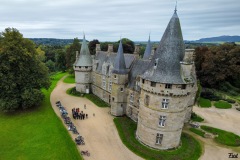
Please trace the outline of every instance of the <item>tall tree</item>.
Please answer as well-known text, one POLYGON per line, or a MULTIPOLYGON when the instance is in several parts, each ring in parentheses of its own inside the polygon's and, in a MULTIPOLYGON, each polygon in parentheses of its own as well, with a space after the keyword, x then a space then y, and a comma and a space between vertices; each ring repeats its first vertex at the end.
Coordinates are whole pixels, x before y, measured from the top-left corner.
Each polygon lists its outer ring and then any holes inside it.
POLYGON ((76 51, 79 51, 80 53, 80 46, 81 48, 80 42, 78 38, 74 38, 74 40, 72 44, 71 45, 67 47, 66 52, 66 65, 67 69, 69 69, 73 70, 73 63, 75 62, 76 58, 76 51))
POLYGON ((95 55, 96 51, 96 44, 100 44, 100 43, 97 39, 93 39, 95 40, 90 41, 88 45, 89 49, 91 55, 95 55))
POLYGON ((24 108, 23 109, 39 105, 44 97, 40 89, 43 88, 48 88, 50 84, 50 80, 48 74, 48 70, 46 66, 39 60, 38 55, 33 42, 27 39, 23 38, 23 35, 16 29, 12 28, 8 28, 4 30, 6 31, 0 33, 0 75, 1 79, 0 88, 0 109, 4 111, 13 111, 20 108, 24 108))
POLYGON ((234 83, 234 81, 237 81, 240 76, 240 46, 238 46, 231 44, 224 44, 222 45, 209 48, 203 47, 199 47, 195 49, 196 55, 196 65, 197 75, 200 80, 202 86, 207 87, 215 88, 219 86, 222 82, 228 81, 229 82, 234 83))

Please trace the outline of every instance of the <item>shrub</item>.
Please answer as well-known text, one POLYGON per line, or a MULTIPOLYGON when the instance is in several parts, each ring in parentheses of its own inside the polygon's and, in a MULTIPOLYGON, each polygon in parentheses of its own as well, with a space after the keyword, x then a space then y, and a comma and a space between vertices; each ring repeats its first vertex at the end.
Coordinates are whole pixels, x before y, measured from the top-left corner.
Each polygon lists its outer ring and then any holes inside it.
POLYGON ((198 104, 199 102, 200 107, 207 108, 211 107, 211 101, 209 100, 210 99, 200 98, 198 104))
POLYGON ((204 119, 196 114, 195 112, 192 112, 191 117, 192 122, 193 121, 200 122, 204 121, 204 119))
POLYGON ((230 103, 234 104, 236 101, 231 99, 223 99, 226 101, 229 103, 230 103))
POLYGON ((221 109, 225 109, 232 108, 232 105, 227 102, 223 101, 217 101, 219 102, 215 102, 214 105, 215 107, 221 109))

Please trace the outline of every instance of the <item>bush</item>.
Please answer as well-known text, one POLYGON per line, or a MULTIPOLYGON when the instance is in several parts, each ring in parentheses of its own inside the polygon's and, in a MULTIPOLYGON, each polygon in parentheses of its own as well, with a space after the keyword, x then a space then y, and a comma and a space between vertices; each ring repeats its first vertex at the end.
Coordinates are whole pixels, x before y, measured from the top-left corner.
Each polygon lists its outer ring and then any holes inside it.
POLYGON ((240 146, 240 137, 237 135, 231 132, 226 131, 219 129, 207 126, 201 126, 202 129, 215 135, 219 135, 216 137, 215 136, 215 141, 221 144, 223 144, 229 146, 240 146))
POLYGON ((200 122, 204 121, 204 119, 196 114, 195 112, 192 112, 191 117, 192 122, 193 121, 200 122))
POLYGON ((198 129, 194 128, 190 128, 189 130, 194 133, 202 137, 204 137, 205 134, 206 133, 198 129))
POLYGON ((223 101, 217 101, 219 102, 215 102, 214 105, 216 108, 223 109, 227 109, 232 108, 232 105, 227 102, 223 101))
POLYGON ((212 101, 217 101, 222 100, 222 97, 214 94, 215 93, 213 93, 209 91, 205 91, 207 92, 202 92, 201 95, 202 98, 208 99, 212 101))
POLYGON ((85 94, 84 98, 85 97, 89 99, 89 100, 93 102, 93 103, 99 107, 110 107, 110 105, 95 95, 93 94, 85 94))
POLYGON ((198 104, 201 106, 199 107, 207 108, 211 107, 211 101, 209 99, 201 98, 200 97, 198 104))
POLYGON ((223 99, 229 103, 233 104, 237 102, 236 101, 231 99, 223 99))

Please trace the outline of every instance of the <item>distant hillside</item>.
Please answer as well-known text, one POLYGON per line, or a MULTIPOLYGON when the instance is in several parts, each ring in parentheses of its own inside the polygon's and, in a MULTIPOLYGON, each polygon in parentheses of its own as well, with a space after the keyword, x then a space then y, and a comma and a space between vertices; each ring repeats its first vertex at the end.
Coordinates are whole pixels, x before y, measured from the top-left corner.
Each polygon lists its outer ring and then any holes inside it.
MULTIPOLYGON (((67 45, 73 43, 73 39, 64 39, 48 38, 28 38, 33 41, 38 45, 67 45)), ((81 42, 81 39, 80 40, 81 42)))
POLYGON ((208 42, 240 42, 240 36, 220 36, 218 37, 201 38, 201 39, 194 41, 195 42, 201 43, 208 42))

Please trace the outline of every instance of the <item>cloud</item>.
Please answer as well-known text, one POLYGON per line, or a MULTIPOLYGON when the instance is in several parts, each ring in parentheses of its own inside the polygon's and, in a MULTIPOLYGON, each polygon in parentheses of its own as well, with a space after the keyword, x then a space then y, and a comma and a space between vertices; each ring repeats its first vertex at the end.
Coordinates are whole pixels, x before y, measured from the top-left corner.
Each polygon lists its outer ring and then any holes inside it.
MULTIPOLYGON (((22 34, 26 37, 39 37, 68 38, 81 37, 84 30, 88 39, 98 39, 102 41, 110 40, 115 41, 119 39, 120 35, 127 37, 133 40, 147 40, 149 32, 151 31, 151 39, 159 41, 173 13, 175 1, 153 0, 124 0, 120 1, 114 0, 92 0, 88 1, 80 0, 30 0, 1 0, 0 13, 0 30, 2 31, 7 27, 13 27, 19 29, 22 34)), ((205 0, 200 1, 194 0, 183 0, 178 2, 178 14, 180 18, 184 39, 191 40, 207 37, 223 35, 240 35, 240 11, 239 13, 240 3, 236 0, 213 0, 209 1, 205 0)))

